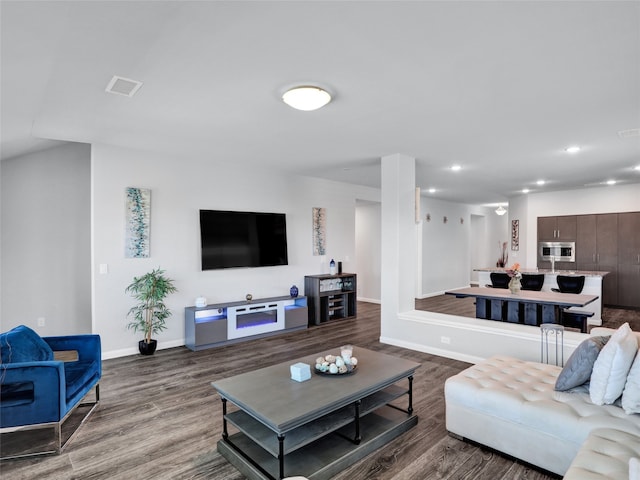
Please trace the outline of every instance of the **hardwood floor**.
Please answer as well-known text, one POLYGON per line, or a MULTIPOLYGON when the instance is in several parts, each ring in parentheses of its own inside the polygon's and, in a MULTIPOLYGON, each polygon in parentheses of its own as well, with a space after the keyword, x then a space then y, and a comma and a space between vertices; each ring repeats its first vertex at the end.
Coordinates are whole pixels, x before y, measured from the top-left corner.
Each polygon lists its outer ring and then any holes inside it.
POLYGON ((215 380, 344 344, 349 343, 420 362, 414 381, 414 409, 420 419, 416 427, 341 473, 335 480, 362 480, 381 479, 398 480, 457 479, 497 480, 530 479, 540 480, 555 478, 499 454, 453 438, 446 433, 443 388, 445 379, 467 367, 466 363, 379 343, 380 329, 380 307, 374 304, 358 303, 358 319, 333 322, 306 330, 194 353, 183 347, 159 351, 152 357, 131 356, 104 361, 100 405, 62 455, 7 461, 0 463, 0 476, 13 479, 92 479, 129 480, 138 478, 239 480, 244 478, 216 452, 216 443, 221 434, 221 401, 209 383, 215 380))

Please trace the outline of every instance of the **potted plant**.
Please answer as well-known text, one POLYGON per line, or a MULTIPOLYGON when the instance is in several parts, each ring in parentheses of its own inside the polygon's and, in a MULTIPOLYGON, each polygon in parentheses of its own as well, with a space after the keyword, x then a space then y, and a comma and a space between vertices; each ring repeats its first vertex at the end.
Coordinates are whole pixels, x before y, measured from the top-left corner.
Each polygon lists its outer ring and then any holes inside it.
POLYGON ((177 291, 172 280, 164 276, 165 271, 158 268, 139 277, 134 277, 133 281, 124 291, 131 294, 139 303, 130 309, 127 316, 133 318, 126 328, 143 332, 145 338, 139 342, 140 353, 144 355, 151 355, 155 352, 157 345, 157 340, 151 338, 152 334, 158 333, 166 329, 165 320, 171 316, 171 312, 164 303, 164 299, 170 294, 177 291))

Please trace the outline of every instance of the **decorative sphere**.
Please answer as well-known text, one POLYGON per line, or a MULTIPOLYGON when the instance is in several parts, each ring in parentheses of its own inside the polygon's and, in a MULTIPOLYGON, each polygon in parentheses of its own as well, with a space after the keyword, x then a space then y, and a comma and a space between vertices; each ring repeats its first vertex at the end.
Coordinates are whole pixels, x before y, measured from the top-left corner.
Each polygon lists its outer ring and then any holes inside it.
POLYGON ((339 368, 345 365, 345 363, 341 356, 337 356, 335 362, 336 366, 339 368))
POLYGON ((329 365, 329 372, 332 374, 337 374, 338 372, 338 366, 337 368, 336 364, 333 363, 329 365))
POLYGON ((356 366, 358 362, 358 359, 355 357, 351 357, 351 364, 354 366, 356 366))

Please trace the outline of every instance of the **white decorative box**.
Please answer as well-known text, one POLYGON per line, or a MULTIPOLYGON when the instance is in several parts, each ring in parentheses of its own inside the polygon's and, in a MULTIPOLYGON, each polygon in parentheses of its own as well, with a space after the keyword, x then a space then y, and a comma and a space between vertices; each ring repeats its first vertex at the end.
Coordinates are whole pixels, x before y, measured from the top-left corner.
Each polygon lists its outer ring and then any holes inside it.
POLYGON ((296 381, 301 382, 311 379, 311 375, 310 366, 307 364, 301 363, 297 363, 290 366, 291 378, 296 381))

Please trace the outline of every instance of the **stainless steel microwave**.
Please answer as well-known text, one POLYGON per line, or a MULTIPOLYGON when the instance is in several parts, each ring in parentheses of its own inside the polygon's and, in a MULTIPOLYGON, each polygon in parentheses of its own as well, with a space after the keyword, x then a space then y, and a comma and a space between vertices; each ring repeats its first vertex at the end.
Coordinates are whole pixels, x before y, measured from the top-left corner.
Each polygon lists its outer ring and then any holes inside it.
POLYGON ((539 253, 541 260, 551 261, 553 256, 555 262, 575 262, 575 242, 539 242, 539 253))

